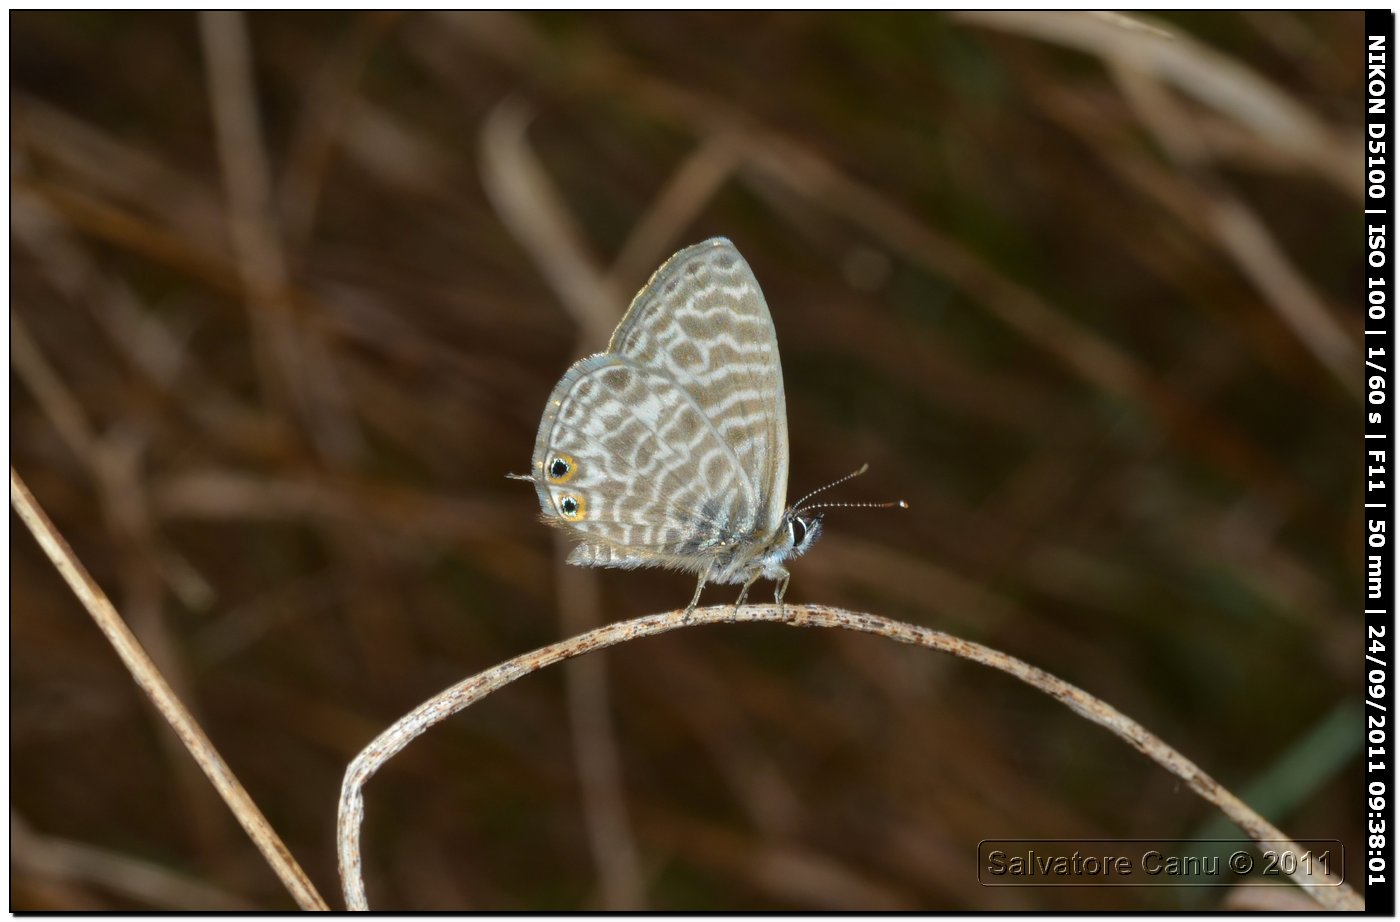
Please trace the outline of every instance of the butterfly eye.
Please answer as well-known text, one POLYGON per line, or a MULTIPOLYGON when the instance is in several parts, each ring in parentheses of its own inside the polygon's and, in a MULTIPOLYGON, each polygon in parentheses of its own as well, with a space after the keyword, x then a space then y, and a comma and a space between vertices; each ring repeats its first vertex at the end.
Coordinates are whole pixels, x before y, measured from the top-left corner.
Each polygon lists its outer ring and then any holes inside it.
POLYGON ((560 454, 552 457, 548 463, 546 470, 546 478, 550 483, 561 484, 571 479, 576 470, 576 464, 571 456, 564 454, 560 454))
POLYGON ((580 497, 573 495, 565 495, 559 501, 559 508, 561 515, 567 519, 574 520, 583 519, 585 507, 584 500, 580 497))

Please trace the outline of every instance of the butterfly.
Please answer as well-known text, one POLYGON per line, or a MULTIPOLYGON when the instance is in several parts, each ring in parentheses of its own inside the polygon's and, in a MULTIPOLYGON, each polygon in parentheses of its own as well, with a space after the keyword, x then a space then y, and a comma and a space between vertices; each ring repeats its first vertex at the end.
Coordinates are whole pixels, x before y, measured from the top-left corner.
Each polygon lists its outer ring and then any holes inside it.
POLYGON ((686 612, 695 608, 706 583, 743 584, 737 606, 759 578, 775 580, 775 600, 781 605, 790 577, 784 562, 807 551, 822 531, 820 518, 785 504, 789 465, 789 444, 783 381, 775 329, 766 301, 751 268, 728 238, 717 237, 681 250, 663 264, 637 294, 603 352, 583 358, 568 369, 552 391, 539 426, 529 476, 513 475, 534 482, 544 519, 580 541, 566 559, 579 567, 664 567, 696 574, 697 586, 686 612))

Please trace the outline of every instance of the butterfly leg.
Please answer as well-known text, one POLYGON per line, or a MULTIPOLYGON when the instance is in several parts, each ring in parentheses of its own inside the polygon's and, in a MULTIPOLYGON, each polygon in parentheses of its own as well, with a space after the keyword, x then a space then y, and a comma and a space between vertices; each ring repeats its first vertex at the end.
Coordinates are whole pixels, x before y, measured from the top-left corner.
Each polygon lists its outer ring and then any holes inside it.
POLYGON ((790 573, 785 569, 781 569, 775 583, 775 601, 779 608, 780 617, 785 615, 784 603, 783 601, 790 579, 790 573))
POLYGON ((682 623, 688 623, 691 614, 697 606, 700 596, 710 574, 708 570, 699 576, 695 592, 683 615, 682 623))
POLYGON ((744 604, 746 598, 750 588, 757 580, 761 576, 761 571, 751 576, 743 586, 739 596, 735 603, 736 609, 744 604))

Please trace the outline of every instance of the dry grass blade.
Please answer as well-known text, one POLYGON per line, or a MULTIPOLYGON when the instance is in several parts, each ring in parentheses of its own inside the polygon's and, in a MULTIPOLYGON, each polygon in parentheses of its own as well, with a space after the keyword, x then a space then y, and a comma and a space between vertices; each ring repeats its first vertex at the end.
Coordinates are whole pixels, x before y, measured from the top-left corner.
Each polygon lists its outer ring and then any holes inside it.
POLYGON ((97 469, 98 440, 82 406, 74 397, 40 349, 25 323, 17 313, 10 317, 11 355, 15 372, 30 390, 68 449, 89 469, 97 469))
MULTIPOLYGON (((581 232, 525 137, 530 114, 520 100, 506 100, 487 119, 481 132, 482 178, 493 204, 547 279, 577 327, 581 352, 602 349, 618 317, 620 296, 587 253, 581 232)), ((605 664, 601 659, 571 663, 565 674, 573 743, 592 854, 599 873, 604 906, 609 909, 636 909, 644 907, 644 890, 637 849, 628 819, 609 701, 605 664)), ((566 633, 589 629, 601 622, 597 573, 564 566, 565 542, 556 534, 554 544, 559 563, 556 587, 560 620, 566 633)))
POLYGON ((1362 188, 1359 164, 1351 144, 1301 105, 1256 72, 1186 36, 1177 33, 1169 40, 1161 36, 1167 31, 1148 19, 1131 20, 1140 28, 1123 28, 1121 15, 1110 21, 1102 17, 1033 11, 1006 12, 970 11, 951 14, 956 18, 985 27, 1020 34, 1072 48, 1110 60, 1120 60, 1167 82, 1248 127, 1267 143, 1309 165, 1347 195, 1359 196, 1362 188))
POLYGON ((94 884, 169 911, 250 912, 259 908, 229 893, 169 870, 156 863, 59 837, 39 834, 12 810, 10 826, 13 868, 24 873, 94 884))
POLYGON ((249 61, 250 54, 246 27, 240 11, 208 11, 199 16, 201 36, 208 61, 209 88, 229 206, 229 231, 248 302, 249 318, 265 395, 279 406, 298 396, 299 352, 295 322, 285 295, 287 272, 284 258, 269 225, 271 215, 270 172, 263 151, 249 61))
POLYGON ((301 124, 295 135, 281 184, 282 213, 289 249, 294 253, 301 251, 311 237, 331 163, 358 116, 359 97, 357 85, 373 54, 402 14, 370 11, 361 14, 347 36, 334 50, 320 69, 307 92, 301 124))
POLYGON ((708 205, 716 193, 730 178, 740 163, 741 144, 727 132, 719 132, 704 139, 681 165, 632 229, 610 272, 610 276, 617 288, 638 287, 670 253, 680 248, 679 234, 708 205))
POLYGON ((980 307, 1092 385, 1112 395, 1142 404, 1167 428, 1220 465, 1266 485, 1277 501, 1291 508, 1298 503, 1298 488, 1272 457, 1241 438, 1237 430, 1160 381, 1129 351, 1054 307, 1039 294, 998 271, 996 267, 876 187, 848 175, 818 153, 782 133, 761 127, 725 100, 616 65, 579 71, 580 82, 594 79, 596 92, 627 92, 652 115, 665 123, 682 125, 704 138, 717 133, 742 137, 743 166, 740 172, 762 195, 765 183, 783 187, 844 217, 910 261, 944 277, 976 298, 980 307))
MULTIPOLYGON (((605 658, 572 661, 565 669, 566 695, 574 757, 577 765, 583 810, 593 859, 598 872, 601 904, 607 910, 636 910, 646 908, 646 889, 637 845, 629 812, 605 658)), ((583 632, 601 623, 602 605, 598 574, 566 565, 567 542, 555 539, 557 605, 562 633, 583 632)))
POLYGON ((1188 175, 1194 176, 1202 194, 1197 208, 1203 212, 1222 246, 1284 322, 1353 397, 1361 398, 1361 378, 1354 373, 1359 361, 1359 347, 1270 232, 1265 222, 1208 167, 1202 142, 1190 116, 1153 77, 1123 59, 1109 62, 1126 96, 1161 145, 1188 175))
MULTIPOLYGON (((468 678, 424 702, 369 744, 348 766, 342 787, 337 836, 342 887, 348 909, 368 910, 362 872, 360 833, 364 813, 363 786, 384 764, 423 732, 517 679, 577 656, 680 628, 708 624, 769 623, 850 630, 943 652, 1004 672, 1059 701, 1080 716, 1107 729, 1183 781, 1202 798, 1219 808, 1232 822, 1258 842, 1290 842, 1289 838, 1201 769, 1135 721, 1085 691, 1015 657, 947 633, 867 614, 818 605, 753 605, 741 607, 713 606, 686 613, 679 610, 611 624, 517 657, 468 678)), ((1320 886, 1300 871, 1292 877, 1320 906, 1332 910, 1364 910, 1364 901, 1351 887, 1337 880, 1336 886, 1320 886)))
POLYGON ((505 224, 532 257, 580 329, 582 338, 590 350, 601 349, 607 342, 618 317, 619 294, 606 283, 585 250, 584 239, 528 143, 526 134, 531 112, 523 101, 513 98, 497 106, 487 118, 481 132, 480 147, 482 178, 487 194, 505 224))
POLYGON ((177 697, 106 596, 41 509, 17 472, 11 467, 11 501, 17 513, 126 665, 136 682, 175 731, 299 906, 307 910, 326 910, 327 905, 187 709, 177 697))
POLYGON ((227 197, 229 232, 244 293, 265 394, 277 406, 289 405, 301 417, 321 454, 340 461, 358 454, 362 443, 338 381, 332 359, 314 324, 299 323, 294 308, 296 297, 275 216, 271 169, 265 151, 256 99, 248 32, 241 12, 208 10, 200 15, 201 34, 208 59, 209 85, 227 197))

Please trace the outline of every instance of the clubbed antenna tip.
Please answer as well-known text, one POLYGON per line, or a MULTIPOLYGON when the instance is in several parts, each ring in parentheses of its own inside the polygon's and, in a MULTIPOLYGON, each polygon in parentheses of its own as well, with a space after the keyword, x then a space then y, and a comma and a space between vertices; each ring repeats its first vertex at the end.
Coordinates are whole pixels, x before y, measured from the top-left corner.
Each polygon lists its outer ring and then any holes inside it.
POLYGON ((864 474, 869 470, 869 463, 863 463, 860 468, 824 486, 812 491, 792 506, 793 514, 804 511, 823 508, 909 508, 908 502, 901 500, 879 503, 868 502, 852 503, 825 503, 809 505, 805 505, 808 500, 819 493, 864 474))

